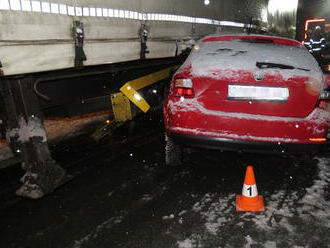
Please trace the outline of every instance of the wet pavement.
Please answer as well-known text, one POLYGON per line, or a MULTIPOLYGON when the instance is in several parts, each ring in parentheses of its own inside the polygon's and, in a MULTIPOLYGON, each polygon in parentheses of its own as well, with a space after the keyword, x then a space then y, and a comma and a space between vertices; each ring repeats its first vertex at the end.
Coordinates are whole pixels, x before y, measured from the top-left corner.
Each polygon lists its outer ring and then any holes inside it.
POLYGON ((0 171, 0 247, 85 248, 94 247, 192 248, 203 247, 207 248, 234 247, 330 247, 330 155, 322 154, 315 157, 302 156, 298 158, 211 151, 195 149, 185 155, 183 167, 166 167, 164 163, 164 147, 162 123, 156 114, 136 122, 134 130, 127 125, 120 128, 113 137, 107 137, 97 144, 86 134, 52 146, 53 157, 73 176, 72 180, 52 194, 38 201, 26 200, 13 195, 15 190, 19 186, 18 179, 23 173, 18 165, 0 171), (235 196, 241 192, 246 165, 254 165, 259 194, 263 195, 267 210, 262 213, 237 213, 235 209, 235 196))

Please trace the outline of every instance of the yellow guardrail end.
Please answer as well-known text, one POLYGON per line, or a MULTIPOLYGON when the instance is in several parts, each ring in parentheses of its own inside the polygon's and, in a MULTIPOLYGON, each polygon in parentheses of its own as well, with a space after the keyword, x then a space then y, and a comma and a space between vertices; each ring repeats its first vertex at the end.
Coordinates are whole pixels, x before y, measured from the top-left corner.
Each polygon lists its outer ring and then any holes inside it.
POLYGON ((115 120, 120 121, 122 121, 131 120, 132 118, 131 108, 129 99, 121 92, 117 93, 111 94, 111 99, 112 109, 114 114, 115 120))
POLYGON ((142 96, 129 84, 131 83, 126 83, 122 88, 121 86, 120 91, 131 101, 145 113, 150 109, 150 106, 142 96))
POLYGON ((131 101, 144 112, 146 113, 150 108, 150 106, 146 101, 138 92, 138 90, 151 85, 157 82, 169 77, 171 72, 171 71, 175 70, 179 67, 176 65, 177 66, 172 66, 168 68, 161 70, 157 72, 153 73, 147 75, 128 82, 123 86, 119 90, 131 101))
POLYGON ((169 77, 171 71, 176 69, 179 67, 177 66, 173 66, 159 71, 139 78, 128 82, 135 90, 138 90, 148 86, 159 81, 169 77))

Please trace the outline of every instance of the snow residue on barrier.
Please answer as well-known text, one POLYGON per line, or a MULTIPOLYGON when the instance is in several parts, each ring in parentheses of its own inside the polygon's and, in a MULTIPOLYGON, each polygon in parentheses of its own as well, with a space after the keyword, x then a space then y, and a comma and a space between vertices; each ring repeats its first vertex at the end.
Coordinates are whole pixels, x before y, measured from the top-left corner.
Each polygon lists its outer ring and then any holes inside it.
POLYGON ((325 198, 330 186, 330 165, 329 158, 317 158, 318 162, 317 167, 318 172, 311 186, 305 189, 305 194, 283 189, 275 191, 272 195, 267 195, 267 192, 263 192, 266 208, 265 212, 258 213, 248 212, 244 213, 235 211, 235 195, 231 194, 227 195, 221 195, 218 193, 207 193, 193 205, 192 211, 199 215, 204 223, 204 232, 194 233, 182 241, 177 242, 178 247, 190 247, 194 248, 201 247, 211 247, 209 241, 224 245, 214 247, 263 247, 267 248, 292 247, 304 247, 308 248, 319 247, 318 244, 330 244, 330 200, 325 198))
MULTIPOLYGON (((44 125, 46 133, 41 127, 40 121, 36 118, 30 118, 27 123, 23 118, 20 121, 21 130, 17 129, 10 130, 7 134, 7 138, 10 137, 19 137, 19 141, 26 142, 31 137, 35 136, 42 137, 43 141, 47 140, 46 139, 46 134, 47 132, 47 138, 50 143, 56 142, 80 135, 86 131, 85 128, 90 124, 104 121, 109 118, 109 112, 107 111, 86 115, 68 118, 57 118, 47 119, 44 121, 44 125)), ((0 144, 0 161, 8 159, 13 157, 13 153, 7 144, 4 140, 0 144)))
POLYGON ((10 138, 17 138, 18 140, 19 141, 23 143, 28 142, 30 138, 35 137, 40 137, 42 140, 42 142, 46 142, 47 138, 46 137, 46 133, 39 118, 32 116, 33 117, 29 117, 27 121, 22 117, 20 117, 19 122, 19 128, 15 128, 7 132, 7 140, 10 140, 10 138))

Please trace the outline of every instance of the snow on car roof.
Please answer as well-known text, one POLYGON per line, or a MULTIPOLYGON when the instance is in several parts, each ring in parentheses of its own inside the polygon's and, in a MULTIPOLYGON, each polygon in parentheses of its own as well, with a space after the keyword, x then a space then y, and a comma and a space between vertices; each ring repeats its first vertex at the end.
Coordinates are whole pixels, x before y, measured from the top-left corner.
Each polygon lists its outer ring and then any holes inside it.
POLYGON ((216 36, 209 36, 202 39, 202 42, 226 41, 239 40, 244 41, 244 40, 248 41, 248 40, 252 41, 256 43, 271 43, 278 44, 295 46, 299 46, 303 47, 303 46, 299 41, 291 39, 273 36, 265 35, 257 35, 237 34, 222 34, 224 35, 216 36))
POLYGON ((231 40, 225 39, 224 41, 215 37, 209 37, 205 38, 195 46, 193 51, 185 63, 183 67, 191 65, 191 75, 195 77, 223 77, 223 74, 240 70, 248 70, 252 71, 261 70, 256 66, 256 62, 279 64, 295 67, 293 69, 268 68, 264 69, 267 73, 280 73, 286 79, 295 76, 308 76, 320 80, 322 79, 322 74, 317 62, 309 52, 303 46, 299 46, 299 43, 293 40, 278 38, 284 41, 291 41, 293 45, 287 45, 270 43, 272 37, 267 36, 254 36, 262 39, 265 37, 270 41, 261 42, 249 39, 249 36, 243 35, 248 39, 235 39, 231 40), (206 40, 213 42, 204 42, 206 40))

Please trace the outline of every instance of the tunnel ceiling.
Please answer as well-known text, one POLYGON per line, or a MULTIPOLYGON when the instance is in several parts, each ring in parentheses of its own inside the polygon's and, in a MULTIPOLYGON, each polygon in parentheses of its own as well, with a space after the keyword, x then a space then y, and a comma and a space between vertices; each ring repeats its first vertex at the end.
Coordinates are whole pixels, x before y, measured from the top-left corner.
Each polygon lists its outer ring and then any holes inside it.
POLYGON ((220 20, 227 20, 243 22, 249 22, 250 18, 260 18, 262 9, 267 6, 268 0, 211 0, 209 5, 204 5, 204 0, 169 0, 165 1, 145 0, 114 0, 110 1, 92 0, 81 0, 77 1, 71 0, 42 0, 45 2, 55 2, 62 3, 74 6, 76 5, 83 6, 96 6, 130 10, 149 13, 165 13, 198 17, 205 17, 220 20))

